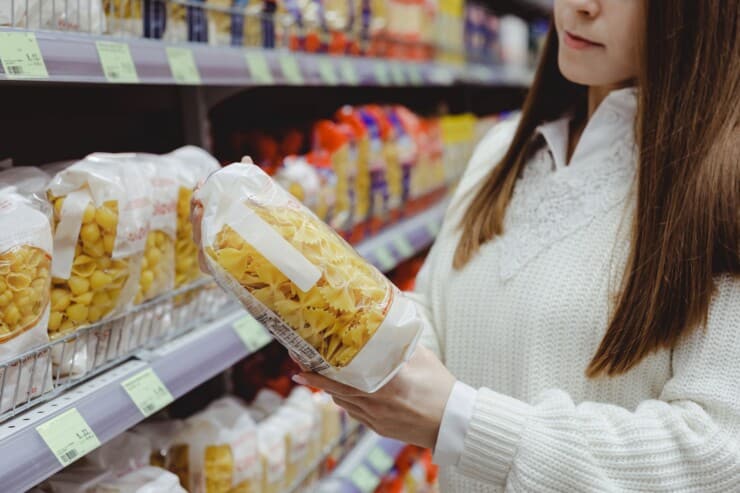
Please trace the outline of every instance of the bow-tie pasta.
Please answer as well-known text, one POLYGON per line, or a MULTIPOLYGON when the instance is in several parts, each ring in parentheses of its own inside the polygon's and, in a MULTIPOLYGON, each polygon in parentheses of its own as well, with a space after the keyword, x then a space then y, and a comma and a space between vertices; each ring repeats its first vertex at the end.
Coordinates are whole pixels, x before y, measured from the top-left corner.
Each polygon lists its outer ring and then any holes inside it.
POLYGON ((365 261, 329 227, 277 185, 255 165, 233 164, 212 175, 196 195, 204 207, 202 244, 214 276, 240 299, 249 311, 300 358, 303 365, 334 379, 367 391, 373 391, 390 378, 410 354, 421 329, 421 321, 412 302, 406 298, 376 269, 365 261))

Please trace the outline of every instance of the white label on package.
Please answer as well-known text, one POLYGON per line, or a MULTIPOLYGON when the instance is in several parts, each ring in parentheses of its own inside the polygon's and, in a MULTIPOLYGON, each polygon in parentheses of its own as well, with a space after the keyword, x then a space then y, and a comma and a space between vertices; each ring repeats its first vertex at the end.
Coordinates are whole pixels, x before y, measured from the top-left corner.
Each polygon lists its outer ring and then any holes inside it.
POLYGON ((61 211, 61 216, 55 232, 53 240, 54 248, 52 260, 52 276, 63 279, 68 279, 71 272, 75 251, 85 209, 91 201, 91 197, 87 189, 70 192, 64 199, 61 211))
POLYGON ((305 292, 311 289, 318 281, 322 274, 318 267, 312 263, 299 251, 268 224, 249 208, 240 202, 235 202, 230 209, 225 223, 233 229, 300 289, 305 292))

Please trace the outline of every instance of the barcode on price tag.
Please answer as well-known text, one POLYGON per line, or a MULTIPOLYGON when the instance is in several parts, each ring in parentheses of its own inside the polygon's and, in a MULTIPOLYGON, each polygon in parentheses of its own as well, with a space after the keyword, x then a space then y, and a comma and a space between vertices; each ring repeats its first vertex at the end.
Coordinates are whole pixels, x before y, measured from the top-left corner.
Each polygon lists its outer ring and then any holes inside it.
POLYGON ((406 82, 406 77, 402 66, 398 63, 392 63, 390 66, 391 74, 394 84, 399 86, 403 86, 406 82))
POLYGON ((259 52, 246 52, 245 55, 246 62, 252 79, 258 83, 269 84, 273 83, 273 77, 268 64, 267 60, 263 54, 259 52))
POLYGON ((73 408, 37 427, 37 431, 52 452, 63 466, 67 466, 82 456, 100 446, 100 441, 76 408, 73 408))
POLYGON ((373 493, 380 482, 380 478, 364 465, 359 465, 351 474, 350 479, 355 486, 363 493, 373 493))
POLYGON ((246 315, 233 323, 234 330, 243 342, 248 350, 254 352, 262 348, 270 342, 272 338, 262 325, 250 315, 246 315))
POLYGON ((415 63, 411 63, 407 66, 409 82, 413 85, 423 85, 423 78, 420 67, 415 63))
POLYGON ((329 60, 323 59, 319 61, 319 72, 322 80, 326 83, 330 85, 335 85, 339 83, 339 81, 334 69, 333 63, 329 60))
POLYGON ((280 58, 280 63, 285 80, 290 84, 299 85, 303 83, 303 78, 301 73, 300 66, 296 58, 290 55, 282 55, 280 58))
POLYGON ((129 47, 126 43, 102 41, 97 41, 96 45, 103 72, 107 80, 114 83, 138 83, 139 80, 129 47))
POLYGON ((385 62, 376 62, 374 65, 374 71, 376 82, 381 85, 390 85, 390 80, 388 72, 388 68, 385 62))
POLYGON ((6 77, 10 79, 47 79, 49 76, 34 33, 24 32, 0 32, 0 58, 6 77))
POLYGON ((163 408, 174 400, 172 395, 161 380, 154 372, 151 367, 123 381, 121 385, 145 417, 149 416, 163 408))

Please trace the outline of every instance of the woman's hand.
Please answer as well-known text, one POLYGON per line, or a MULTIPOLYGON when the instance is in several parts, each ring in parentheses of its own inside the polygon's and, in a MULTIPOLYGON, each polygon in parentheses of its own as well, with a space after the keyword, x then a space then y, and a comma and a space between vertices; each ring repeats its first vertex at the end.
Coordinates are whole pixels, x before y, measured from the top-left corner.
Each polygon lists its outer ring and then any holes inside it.
POLYGON ((333 397, 335 403, 347 410, 351 416, 381 435, 408 443, 434 449, 439 428, 449 396, 456 380, 432 352, 419 345, 414 354, 391 381, 375 393, 369 394, 336 382, 314 373, 302 373, 293 377, 296 382, 323 389, 333 397))

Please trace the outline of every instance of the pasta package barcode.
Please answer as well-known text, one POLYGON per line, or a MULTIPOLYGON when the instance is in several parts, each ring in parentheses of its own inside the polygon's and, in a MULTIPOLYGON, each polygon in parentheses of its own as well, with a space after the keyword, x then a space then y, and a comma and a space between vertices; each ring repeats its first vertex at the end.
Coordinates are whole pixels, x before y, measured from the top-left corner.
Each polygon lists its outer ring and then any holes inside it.
POLYGON ((225 288, 235 294, 250 313, 268 328, 278 341, 296 354, 304 365, 329 377, 365 391, 374 391, 391 377, 412 352, 423 325, 413 303, 395 288, 378 270, 363 259, 343 239, 256 166, 241 163, 229 166, 211 175, 194 197, 204 206, 202 244, 210 270, 225 288))
POLYGON ((20 66, 11 65, 7 67, 9 73, 12 74, 16 75, 20 75, 24 73, 23 67, 21 66, 20 66))

